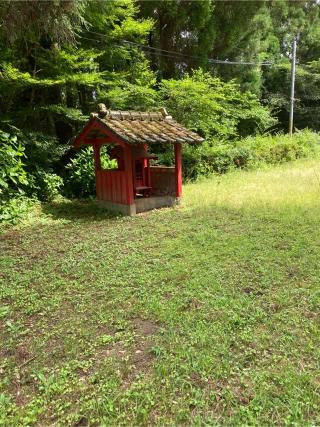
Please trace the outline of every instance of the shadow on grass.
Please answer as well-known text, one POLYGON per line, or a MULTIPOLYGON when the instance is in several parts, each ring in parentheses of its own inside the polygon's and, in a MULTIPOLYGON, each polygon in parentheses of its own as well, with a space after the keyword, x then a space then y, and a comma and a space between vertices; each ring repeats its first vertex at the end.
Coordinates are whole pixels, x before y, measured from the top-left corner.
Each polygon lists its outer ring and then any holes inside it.
POLYGON ((42 204, 42 209, 43 213, 49 216, 54 219, 59 220, 79 221, 82 222, 99 221, 118 218, 122 216, 120 213, 111 212, 104 208, 98 205, 97 201, 83 200, 70 200, 64 199, 42 204))

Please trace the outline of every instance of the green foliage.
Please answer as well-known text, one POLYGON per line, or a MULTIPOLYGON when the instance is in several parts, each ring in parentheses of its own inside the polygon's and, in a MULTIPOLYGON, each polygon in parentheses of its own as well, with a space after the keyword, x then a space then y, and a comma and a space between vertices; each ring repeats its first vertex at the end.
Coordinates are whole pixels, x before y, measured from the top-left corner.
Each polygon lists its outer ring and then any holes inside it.
POLYGON ((17 136, 4 132, 0 130, 0 223, 15 223, 23 216, 28 209, 30 203, 24 196, 24 189, 29 183, 26 171, 25 172, 24 158, 25 154, 23 145, 18 140, 17 136))
POLYGON ((57 150, 54 141, 47 139, 42 135, 30 133, 25 135, 17 129, 14 135, 1 131, 0 132, 0 222, 7 223, 13 223, 18 221, 27 211, 31 203, 31 198, 36 198, 42 201, 49 201, 56 197, 61 189, 63 184, 62 178, 55 174, 47 171, 60 156, 59 150, 57 150), (50 150, 53 145, 54 149, 50 150))
POLYGON ((34 173, 28 175, 29 183, 28 190, 27 188, 26 192, 29 196, 34 197, 41 201, 51 201, 57 196, 58 196, 63 186, 63 179, 56 174, 47 172, 42 169, 38 168, 34 173))
MULTIPOLYGON (((59 119, 65 122, 66 123, 79 123, 84 124, 88 119, 87 115, 84 115, 79 109, 75 108, 70 108, 60 104, 52 104, 54 105, 50 105, 42 107, 42 111, 47 111, 53 113, 55 116, 55 118, 59 119)), ((48 136, 45 137, 48 138, 48 136)))
POLYGON ((26 197, 22 195, 12 195, 9 197, 0 198, 0 225, 15 224, 19 223, 26 215, 32 205, 32 200, 26 197))
MULTIPOLYGON (((320 96, 320 61, 313 61, 307 64, 297 65, 296 75, 295 94, 294 125, 297 129, 302 129, 308 127, 315 130, 320 129, 320 110, 319 106, 320 96)), ((290 105, 287 93, 289 92, 291 77, 291 66, 289 62, 283 62, 268 72, 268 79, 266 83, 265 92, 269 105, 276 111, 282 126, 287 129, 290 105)))
POLYGON ((25 153, 25 161, 26 169, 29 173, 33 173, 36 168, 40 168, 51 173, 66 153, 69 147, 65 145, 59 145, 57 140, 58 139, 52 136, 43 134, 39 132, 19 132, 18 135, 19 140, 24 147, 25 153))
MULTIPOLYGON (((147 17, 152 16, 155 21, 151 43, 152 47, 172 51, 179 52, 179 55, 164 55, 155 51, 151 55, 150 59, 162 78, 179 78, 185 71, 189 72, 194 68, 202 67, 214 72, 208 58, 222 58, 229 57, 241 59, 242 50, 246 49, 247 59, 257 56, 263 34, 259 37, 254 37, 258 32, 260 36, 259 27, 254 21, 264 4, 262 1, 238 2, 207 0, 197 1, 162 0, 153 0, 140 3, 142 16, 147 17), (256 43, 249 43, 254 38, 256 43)), ((246 71, 233 68, 234 76, 246 71)), ((228 73, 230 67, 228 67, 220 71, 228 73)))
POLYGON ((218 137, 224 140, 241 136, 245 136, 262 132, 275 123, 275 121, 271 116, 269 110, 261 105, 257 97, 249 92, 241 93, 239 85, 234 82, 230 82, 226 83, 218 78, 214 78, 208 73, 199 70, 193 72, 192 76, 187 75, 183 80, 162 80, 160 87, 160 96, 163 103, 177 120, 206 137, 218 137))
POLYGON ((250 165, 250 162, 258 164, 263 163, 272 164, 276 164, 299 159, 297 158, 311 157, 319 152, 320 144, 320 134, 306 130, 305 131, 297 132, 292 136, 280 134, 272 136, 259 136, 254 138, 250 137, 238 142, 235 146, 236 149, 246 148, 251 154, 251 158, 247 162, 243 162, 242 166, 250 165))
POLYGON ((4 132, 0 130, 0 197, 14 191, 22 193, 22 187, 28 183, 23 161, 24 153, 24 148, 21 143, 18 143, 17 136, 4 132))
POLYGON ((186 180, 194 180, 202 176, 207 176, 213 173, 224 173, 233 167, 233 161, 230 146, 222 144, 223 145, 210 145, 206 143, 198 147, 189 146, 184 149, 182 158, 183 162, 183 175, 186 180))
MULTIPOLYGON (((275 63, 290 58, 292 38, 300 33, 298 55, 303 64, 320 57, 320 6, 318 1, 312 0, 307 2, 286 0, 273 2, 257 1, 224 1, 204 0, 200 2, 151 0, 141 3, 141 15, 145 17, 152 16, 155 21, 154 28, 150 42, 152 47, 179 52, 179 55, 165 55, 155 50, 150 54, 150 61, 161 77, 168 78, 180 78, 184 73, 200 67, 227 81, 234 79, 240 83, 242 90, 248 90, 260 96, 264 94, 264 85, 268 78, 268 68, 257 65, 229 65, 210 64, 209 58, 216 59, 259 62, 265 60, 269 60, 275 63)), ((274 88, 274 92, 283 89, 280 85, 274 88)), ((286 95, 288 99, 289 87, 285 86, 286 95)))
POLYGON ((78 152, 73 159, 72 158, 66 167, 65 188, 65 193, 70 197, 78 197, 83 198, 91 196, 95 194, 95 173, 92 147, 87 147, 78 152))
MULTIPOLYGON (((23 133, 16 128, 15 135, 10 138, 16 148, 20 148, 15 157, 13 156, 14 152, 11 152, 11 158, 16 160, 14 171, 11 167, 11 174, 15 173, 14 177, 16 186, 18 184, 17 179, 19 179, 20 185, 17 189, 21 192, 25 193, 30 198, 36 198, 43 201, 52 200, 58 194, 58 190, 62 188, 62 178, 53 173, 53 168, 60 160, 66 151, 66 147, 60 146, 57 143, 56 138, 41 134, 42 133, 27 132, 23 133), (19 173, 18 177, 15 176, 19 173)), ((8 169, 10 165, 7 159, 4 159, 8 169)), ((3 168, 3 174, 7 171, 3 168)), ((2 135, 10 135, 3 133, 2 131, 2 135)))
POLYGON ((114 76, 114 81, 98 89, 97 94, 97 100, 106 104, 111 108, 115 109, 134 110, 145 110, 154 109, 157 105, 157 92, 154 87, 156 83, 155 75, 150 69, 149 63, 145 59, 143 55, 136 49, 130 49, 130 52, 125 47, 124 50, 125 54, 130 62, 130 67, 127 72, 117 76, 114 76))
MULTIPOLYGON (((138 49, 119 45, 119 39, 124 38, 128 40, 143 42, 152 27, 152 19, 137 18, 138 8, 133 0, 125 0, 117 2, 80 2, 76 4, 57 1, 54 5, 43 5, 41 1, 27 2, 25 6, 18 5, 27 22, 33 14, 39 18, 35 26, 30 25, 26 34, 16 30, 15 37, 9 38, 10 44, 0 55, 0 113, 12 124, 24 130, 38 131, 58 137, 61 143, 67 143, 76 132, 79 125, 93 108, 95 101, 107 102, 107 99, 99 99, 100 94, 104 94, 112 88, 125 86, 125 81, 138 87, 132 90, 131 98, 145 86, 147 81, 154 83, 154 77, 144 56, 138 49), (63 21, 44 26, 45 19, 49 19, 51 13, 55 13, 63 21), (75 26, 72 32, 73 37, 78 37, 76 50, 69 30, 71 21, 75 26), (57 41, 56 30, 60 25, 61 37, 57 41), (67 32, 71 38, 62 45, 59 41, 67 37, 67 32), (104 40, 97 36, 95 30, 105 35, 104 40)), ((0 16, 5 22, 0 29, 0 40, 7 40, 7 27, 17 25, 18 18, 6 23, 5 18, 11 15, 16 3, 10 0, 7 6, 0 7, 0 16)))
POLYGON ((20 2, 12 1, 1 2, 0 7, 0 26, 2 29, 2 34, 6 41, 13 42, 21 39, 27 43, 31 40, 36 42, 41 36, 52 39, 57 44, 68 43, 75 44, 75 39, 76 33, 85 23, 83 16, 86 3, 84 0, 66 2, 62 0, 57 0, 53 2, 24 1, 20 2))
POLYGON ((315 155, 319 155, 320 143, 320 135, 307 130, 303 132, 297 132, 291 137, 283 134, 262 136, 250 137, 236 141, 232 143, 219 143, 215 141, 207 142, 198 147, 186 147, 183 152, 183 168, 185 179, 194 179, 201 176, 205 176, 215 173, 221 174, 235 168, 257 168, 265 164, 277 164, 315 155))
MULTIPOLYGON (((95 185, 95 170, 93 156, 93 151, 92 147, 87 147, 80 150, 70 162, 66 165, 66 176, 64 180, 65 186, 64 191, 67 196, 83 198, 94 196, 96 194, 95 185)), ((109 158, 108 154, 108 150, 104 150, 102 146, 100 155, 101 163, 101 167, 104 169, 114 169, 116 165, 116 161, 109 158)))
POLYGON ((107 92, 107 100, 110 108, 128 110, 147 110, 154 109, 157 104, 157 94, 155 90, 149 87, 145 87, 127 83, 122 86, 114 88, 107 92))

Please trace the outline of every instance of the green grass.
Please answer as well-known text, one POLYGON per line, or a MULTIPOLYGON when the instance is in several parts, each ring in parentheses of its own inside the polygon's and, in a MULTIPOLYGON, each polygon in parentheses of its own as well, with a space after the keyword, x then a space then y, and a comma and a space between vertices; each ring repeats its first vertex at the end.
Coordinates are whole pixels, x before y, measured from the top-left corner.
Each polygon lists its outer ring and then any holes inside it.
POLYGON ((237 172, 185 186, 183 207, 159 210, 131 218, 112 217, 89 203, 72 203, 64 200, 43 207, 24 226, 4 230, 0 242, 1 263, 0 268, 0 424, 7 426, 26 425, 199 425, 296 425, 311 426, 320 424, 319 314, 320 294, 319 254, 320 244, 320 164, 310 159, 258 172, 237 172))

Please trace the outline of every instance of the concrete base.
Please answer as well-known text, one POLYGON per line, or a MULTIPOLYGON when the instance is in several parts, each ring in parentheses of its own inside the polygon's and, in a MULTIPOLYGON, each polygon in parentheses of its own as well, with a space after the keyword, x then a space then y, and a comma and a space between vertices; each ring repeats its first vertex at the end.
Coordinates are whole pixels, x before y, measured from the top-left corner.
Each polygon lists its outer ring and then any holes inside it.
POLYGON ((99 200, 98 202, 100 206, 112 212, 119 213, 123 214, 124 215, 132 216, 136 214, 136 204, 128 205, 111 202, 109 201, 99 200))
POLYGON ((165 207, 170 207, 176 205, 180 203, 180 199, 176 197, 172 196, 154 196, 156 197, 142 198, 135 199, 136 211, 136 213, 139 213, 154 209, 165 207))
POLYGON ((131 205, 127 205, 115 203, 108 201, 100 200, 98 201, 99 205, 113 212, 116 212, 131 216, 143 212, 164 207, 171 207, 180 203, 180 198, 172 196, 154 196, 156 197, 143 198, 139 198, 135 199, 135 203, 131 205))

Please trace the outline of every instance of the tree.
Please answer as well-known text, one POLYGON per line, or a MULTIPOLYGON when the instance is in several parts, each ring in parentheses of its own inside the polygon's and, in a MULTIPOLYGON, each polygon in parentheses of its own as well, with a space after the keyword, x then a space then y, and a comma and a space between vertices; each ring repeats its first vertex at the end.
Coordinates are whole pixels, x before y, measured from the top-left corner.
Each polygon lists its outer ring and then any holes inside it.
POLYGON ((120 0, 116 2, 94 1, 33 1, 0 3, 0 42, 3 47, 0 51, 0 116, 2 129, 16 132, 18 127, 18 137, 25 150, 26 156, 25 162, 29 180, 28 194, 42 198, 50 191, 61 185, 57 174, 64 174, 66 165, 73 153, 68 144, 86 120, 90 111, 96 108, 95 104, 100 101, 113 105, 117 100, 116 92, 125 87, 132 94, 128 98, 136 99, 135 94, 139 93, 146 99, 143 94, 154 81, 153 74, 150 70, 142 52, 139 49, 122 44, 123 39, 139 42, 144 42, 153 24, 152 19, 136 19, 137 7, 133 0, 120 0))
POLYGON ((241 93, 239 85, 232 81, 225 83, 221 79, 213 77, 208 73, 198 70, 178 81, 171 79, 162 81, 160 87, 160 95, 163 103, 179 122, 194 130, 206 138, 217 138, 220 140, 230 140, 238 137, 242 137, 263 132, 276 122, 272 119, 267 108, 261 106, 257 97, 249 92, 241 93))
POLYGON ((101 99, 105 102, 106 92, 120 84, 125 80, 133 85, 146 85, 148 80, 152 81, 152 75, 142 53, 135 48, 119 45, 121 39, 141 41, 147 36, 152 26, 152 20, 136 19, 137 8, 133 0, 123 0, 115 2, 94 1, 90 2, 59 1, 55 2, 30 1, 24 2, 10 1, 1 5, 1 18, 3 23, 0 34, 2 44, 9 42, 8 46, 0 55, 0 112, 2 119, 20 128, 40 131, 57 137, 61 143, 65 143, 74 135, 76 127, 82 122, 95 103, 101 99), (34 18, 38 18, 34 25, 29 25, 26 32, 20 30, 21 20, 28 24, 34 18), (14 17, 14 10, 16 6, 21 15, 14 17))
POLYGON ((175 51, 181 53, 180 58, 169 54, 165 54, 155 53, 151 59, 153 64, 153 68, 159 70, 158 75, 159 78, 170 78, 179 76, 183 71, 187 71, 193 67, 204 66, 207 64, 207 58, 212 48, 212 44, 215 34, 215 30, 213 26, 213 16, 214 4, 213 0, 194 1, 188 0, 182 2, 178 0, 153 0, 148 2, 140 1, 140 15, 144 17, 152 17, 155 22, 154 30, 150 33, 149 42, 152 47, 163 49, 167 51, 175 51), (197 58, 187 59, 191 56, 196 56, 197 58))
POLYGON ((287 2, 276 2, 269 10, 272 21, 271 35, 277 42, 277 48, 272 52, 276 65, 264 71, 264 81, 263 96, 271 107, 276 111, 282 128, 288 130, 289 104, 291 56, 292 41, 294 37, 298 37, 297 62, 298 62, 296 78, 294 126, 301 129, 307 127, 317 130, 320 128, 319 111, 320 88, 319 83, 319 67, 320 45, 318 36, 320 32, 320 6, 317 1, 303 2, 305 1, 287 2))

